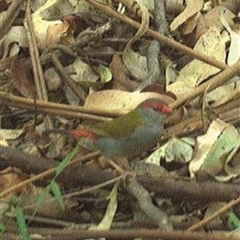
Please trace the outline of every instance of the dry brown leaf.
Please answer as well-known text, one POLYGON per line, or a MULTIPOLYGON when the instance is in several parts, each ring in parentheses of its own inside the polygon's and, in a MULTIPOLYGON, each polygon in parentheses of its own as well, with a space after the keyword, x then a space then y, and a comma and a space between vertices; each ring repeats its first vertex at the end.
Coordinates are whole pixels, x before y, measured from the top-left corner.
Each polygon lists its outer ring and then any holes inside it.
MULTIPOLYGON (((194 59, 183 68, 181 70, 177 78, 176 82, 167 86, 167 90, 172 92, 179 98, 187 92, 191 91, 197 86, 204 80, 209 77, 219 72, 219 69, 208 64, 202 62, 198 60, 194 59)), ((226 53, 225 46, 227 38, 223 35, 221 35, 219 31, 216 27, 212 27, 199 39, 194 48, 196 50, 209 56, 213 57, 221 62, 225 62, 226 53)))
POLYGON ((21 26, 12 26, 8 33, 4 35, 3 39, 12 42, 17 42, 19 46, 23 47, 27 47, 28 46, 27 35, 25 27, 21 26))
POLYGON ((76 58, 74 62, 72 64, 65 68, 71 77, 75 82, 96 82, 99 78, 99 77, 93 70, 90 65, 86 63, 82 60, 80 58, 76 58))
POLYGON ((5 137, 4 134, 2 134, 1 130, 0 132, 0 145, 3 146, 8 146, 8 142, 7 142, 5 137))
POLYGON ((184 8, 184 0, 167 0, 166 2, 165 0, 166 8, 166 12, 172 14, 176 15, 180 13, 184 8))
POLYGON ((203 177, 210 176, 215 177, 219 175, 223 177, 225 176, 224 171, 224 165, 226 161, 232 158, 236 151, 240 146, 240 136, 237 129, 233 125, 226 123, 219 119, 213 120, 207 131, 204 135, 197 137, 197 144, 194 158, 192 160, 189 166, 189 170, 192 177, 198 176, 203 177))
POLYGON ((225 1, 221 1, 221 5, 225 7, 231 11, 235 14, 237 15, 239 13, 240 7, 240 0, 223 0, 225 1))
MULTIPOLYGON (((240 88, 240 83, 239 78, 235 78, 233 82, 233 80, 229 83, 219 87, 207 94, 206 99, 207 102, 213 102, 212 106, 216 107, 230 101, 232 96, 231 93, 236 90, 240 88)), ((232 98, 233 100, 233 97, 232 98)))
POLYGON ((45 37, 42 41, 39 42, 39 46, 42 50, 43 49, 47 48, 55 44, 59 43, 65 45, 70 44, 68 43, 72 42, 73 38, 68 22, 64 21, 60 22, 62 23, 58 23, 53 25, 48 26, 45 37))
POLYGON ((0 41, 0 71, 2 71, 2 72, 10 68, 11 67, 11 63, 15 57, 16 57, 20 50, 20 49, 19 45, 15 42, 10 40, 2 39, 2 41, 0 41))
POLYGON ((52 68, 48 68, 44 73, 45 80, 47 84, 48 90, 51 91, 55 91, 60 87, 61 83, 61 79, 59 75, 54 68, 50 67, 52 68))
POLYGON ((36 38, 40 48, 44 48, 44 44, 47 32, 48 27, 52 25, 59 24, 62 22, 60 20, 54 21, 48 21, 44 20, 41 16, 41 12, 52 5, 52 4, 54 4, 49 1, 48 1, 43 5, 36 11, 31 15, 32 19, 33 26, 34 32, 36 38))
POLYGON ((201 15, 201 14, 199 11, 198 13, 194 15, 188 19, 186 21, 183 25, 181 29, 181 34, 186 35, 191 34, 194 30, 196 27, 198 23, 198 20, 201 15))
POLYGON ((130 80, 127 76, 126 72, 126 68, 125 68, 121 59, 119 55, 118 54, 114 54, 110 65, 110 69, 113 75, 113 80, 107 85, 112 89, 116 89, 128 91, 135 89, 136 86, 137 85, 130 81, 130 80))
POLYGON ((52 3, 51 6, 48 7, 41 12, 41 17, 46 20, 59 19, 60 19, 65 16, 70 14, 74 11, 73 6, 73 5, 70 1, 60 0, 47 0, 52 3))
POLYGON ((189 18, 191 17, 202 9, 203 5, 203 0, 187 0, 186 2, 187 4, 185 8, 182 13, 181 13, 174 19, 170 25, 170 30, 173 31, 174 31, 181 25, 189 18))
MULTIPOLYGON (((3 191, 21 182, 26 179, 26 175, 24 174, 19 170, 15 168, 9 167, 0 172, 1 177, 0 180, 0 191, 3 191)), ((21 195, 26 193, 27 191, 27 187, 25 186, 18 189, 18 190, 7 195, 8 196, 4 199, 9 199, 14 195, 21 195)))
POLYGON ((148 73, 147 62, 146 57, 139 54, 130 49, 126 50, 128 51, 124 51, 122 58, 125 66, 126 66, 127 69, 131 76, 137 79, 142 81, 146 79, 148 73))
POLYGON ((235 16, 233 13, 224 7, 222 6, 218 6, 214 8, 206 14, 204 15, 200 15, 198 19, 198 24, 197 24, 195 37, 197 40, 201 36, 210 28, 214 26, 215 27, 218 29, 219 29, 219 31, 223 29, 223 25, 222 25, 220 17, 222 12, 225 11, 224 16, 228 22, 231 22, 232 20, 235 16))
POLYGON ((126 6, 129 10, 129 11, 133 13, 139 17, 142 17, 142 11, 141 6, 145 6, 146 7, 148 11, 154 11, 154 1, 144 0, 116 0, 116 1, 121 3, 126 6))
POLYGON ((53 21, 48 21, 43 19, 41 15, 42 12, 46 9, 53 5, 56 1, 48 1, 36 11, 32 14, 32 20, 34 32, 35 35, 37 40, 38 46, 42 50, 52 45, 52 44, 59 43, 65 44, 70 42, 74 39, 73 38, 69 24, 65 21, 59 21, 61 20, 53 21))
POLYGON ((239 24, 234 25, 231 29, 231 27, 228 20, 227 20, 225 16, 225 12, 224 10, 221 14, 221 21, 223 25, 227 30, 229 32, 231 41, 230 40, 229 54, 228 52, 227 63, 228 65, 232 65, 238 61, 240 57, 240 36, 239 32, 240 32, 238 28, 239 28, 239 24))
POLYGON ((24 96, 28 98, 35 98, 36 89, 35 88, 33 77, 31 70, 31 66, 29 63, 29 61, 31 60, 22 58, 23 59, 19 59, 19 57, 16 57, 12 62, 11 66, 12 82, 15 88, 24 96))
POLYGON ((85 107, 89 107, 107 110, 119 110, 128 111, 134 109, 138 104, 147 99, 152 98, 157 98, 169 104, 170 103, 174 101, 171 97, 153 92, 146 92, 142 93, 138 92, 131 92, 133 93, 117 90, 103 90, 105 91, 101 91, 95 92, 91 94, 86 98, 85 107))

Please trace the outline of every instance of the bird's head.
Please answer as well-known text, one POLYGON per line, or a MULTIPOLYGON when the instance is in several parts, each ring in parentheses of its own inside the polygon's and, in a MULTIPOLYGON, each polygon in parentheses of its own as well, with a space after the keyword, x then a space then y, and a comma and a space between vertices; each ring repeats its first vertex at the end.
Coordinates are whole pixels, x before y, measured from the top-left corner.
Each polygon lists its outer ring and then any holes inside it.
POLYGON ((146 100, 139 104, 137 108, 144 109, 152 109, 152 110, 161 114, 168 115, 172 113, 173 111, 171 107, 170 109, 170 107, 166 105, 167 104, 158 99, 149 99, 147 100, 146 100))

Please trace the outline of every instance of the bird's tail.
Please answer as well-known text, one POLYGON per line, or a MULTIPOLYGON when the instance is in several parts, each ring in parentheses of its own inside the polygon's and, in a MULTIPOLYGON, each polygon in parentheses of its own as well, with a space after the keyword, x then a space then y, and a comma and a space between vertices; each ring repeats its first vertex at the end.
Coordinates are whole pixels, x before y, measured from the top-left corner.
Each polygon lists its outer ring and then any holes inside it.
POLYGON ((94 141, 96 138, 96 136, 92 133, 90 131, 83 129, 77 129, 73 130, 69 130, 68 133, 69 134, 73 137, 77 139, 80 138, 84 138, 94 141))

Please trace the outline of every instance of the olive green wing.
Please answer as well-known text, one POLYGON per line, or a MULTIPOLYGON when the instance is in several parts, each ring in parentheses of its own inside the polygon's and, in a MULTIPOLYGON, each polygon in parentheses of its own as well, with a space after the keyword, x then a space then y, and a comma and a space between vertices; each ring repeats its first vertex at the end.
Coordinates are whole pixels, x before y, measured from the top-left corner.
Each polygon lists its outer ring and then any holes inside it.
POLYGON ((91 126, 88 127, 88 129, 97 135, 113 137, 114 138, 126 138, 133 133, 137 126, 143 124, 143 121, 139 114, 135 112, 131 112, 127 114, 113 120, 101 123, 91 126))

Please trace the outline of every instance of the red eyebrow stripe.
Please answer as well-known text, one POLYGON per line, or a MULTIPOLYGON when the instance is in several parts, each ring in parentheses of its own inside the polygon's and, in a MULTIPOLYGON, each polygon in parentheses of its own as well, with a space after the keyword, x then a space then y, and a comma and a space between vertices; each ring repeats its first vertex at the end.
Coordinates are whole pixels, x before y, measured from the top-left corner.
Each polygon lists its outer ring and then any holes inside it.
POLYGON ((157 102, 147 102, 142 105, 145 107, 147 107, 155 109, 160 112, 164 114, 169 114, 173 112, 172 108, 171 108, 168 106, 164 104, 157 102))

